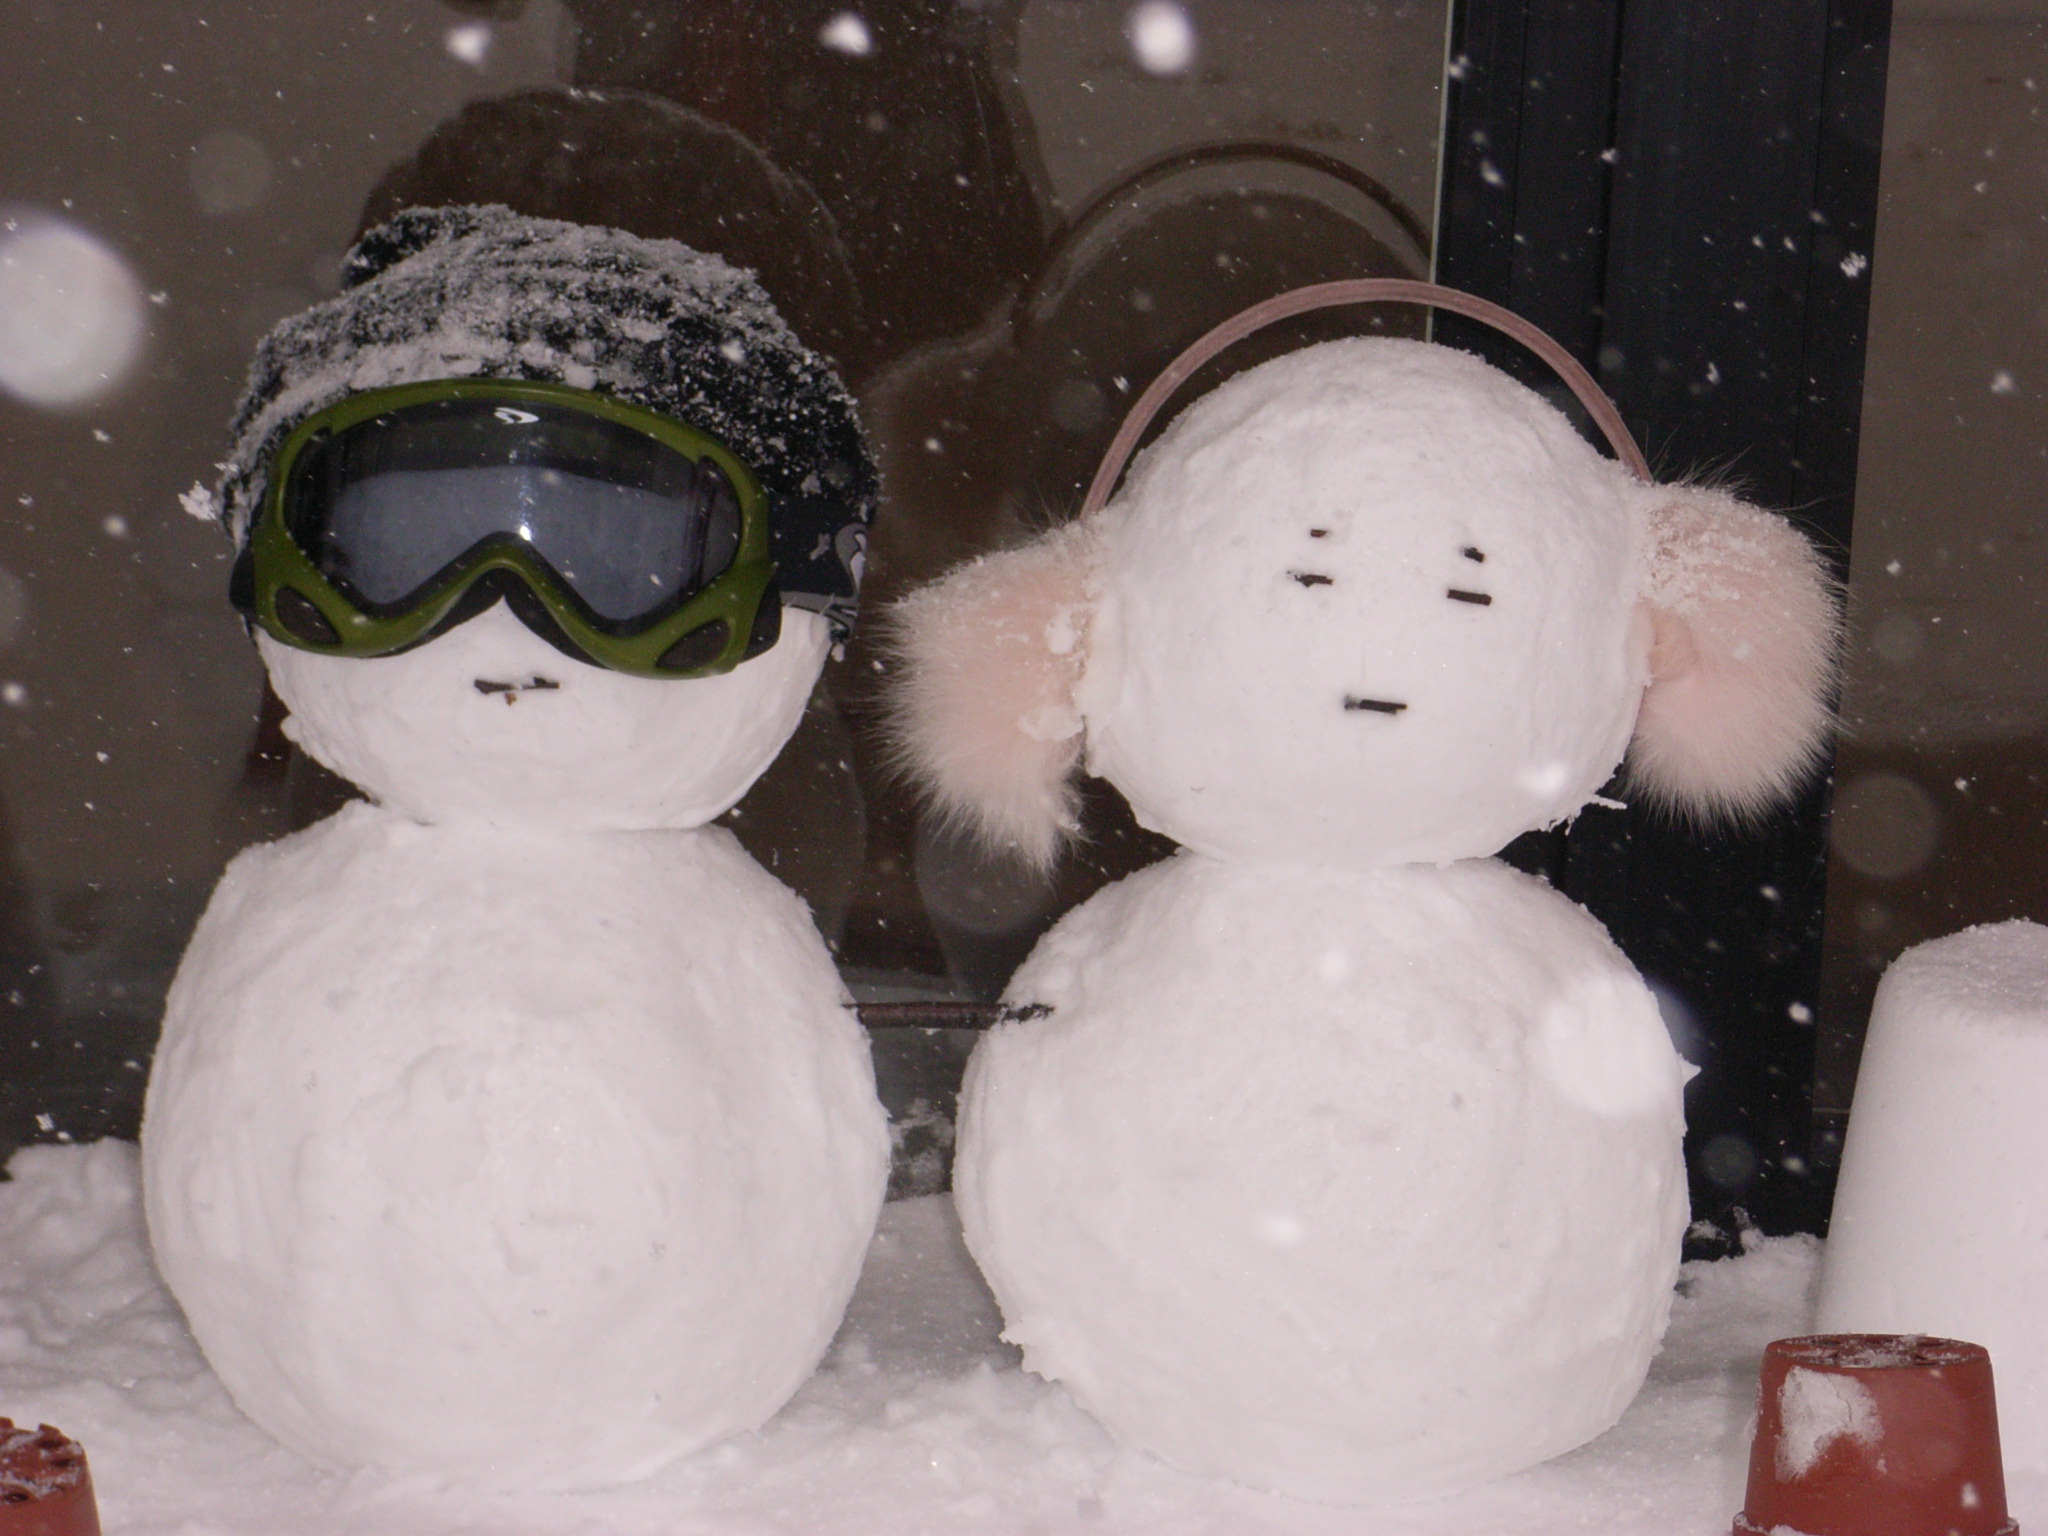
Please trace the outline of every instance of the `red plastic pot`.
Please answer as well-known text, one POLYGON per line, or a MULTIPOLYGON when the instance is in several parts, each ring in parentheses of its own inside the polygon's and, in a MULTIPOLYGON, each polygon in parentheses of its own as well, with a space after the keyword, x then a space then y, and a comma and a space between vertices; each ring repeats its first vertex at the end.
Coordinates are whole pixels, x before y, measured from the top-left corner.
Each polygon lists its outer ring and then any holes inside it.
POLYGON ((16 1427, 10 1419, 0 1418, 0 1536, 102 1536, 89 1469, 83 1449, 60 1431, 46 1424, 34 1430, 16 1427))
POLYGON ((1806 1536, 2015 1536, 2017 1526, 2007 1511, 1990 1356, 1976 1344, 1918 1335, 1832 1334, 1778 1340, 1767 1346, 1759 1384, 1757 1419, 1744 1509, 1734 1522, 1734 1536, 1761 1536, 1784 1529, 1806 1536))

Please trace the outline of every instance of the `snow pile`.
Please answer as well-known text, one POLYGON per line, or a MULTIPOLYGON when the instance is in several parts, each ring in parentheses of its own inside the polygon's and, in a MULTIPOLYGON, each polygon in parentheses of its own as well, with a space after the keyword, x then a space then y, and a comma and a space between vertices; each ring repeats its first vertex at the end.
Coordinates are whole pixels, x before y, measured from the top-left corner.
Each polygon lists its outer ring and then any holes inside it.
MULTIPOLYGON (((997 1337, 996 1310, 962 1249, 946 1196, 887 1206, 845 1324, 824 1366, 767 1427, 676 1465, 647 1482, 598 1494, 497 1496, 453 1491, 428 1478, 319 1472, 242 1419, 207 1369, 150 1266, 130 1145, 24 1149, 0 1189, 0 1414, 59 1425, 86 1447, 107 1528, 124 1536, 757 1536, 981 1536, 1035 1529, 1129 1536, 1534 1536, 1594 1530, 1614 1536, 1723 1536, 1741 1500, 1757 1362, 1767 1339, 1806 1332, 1816 1245, 1808 1238, 1764 1242, 1739 1260, 1687 1267, 1649 1384, 1617 1428, 1577 1453, 1453 1499, 1377 1513, 1299 1503, 1177 1473, 1140 1452, 1121 1451, 1060 1391, 1021 1371, 997 1337)), ((2024 1527, 2048 1517, 2048 1477, 2013 1482, 2013 1506, 2024 1527)))
POLYGON ((1833 1221, 1834 1242, 1820 1298, 1820 1324, 1829 1330, 1926 1333, 1982 1343, 1992 1354, 2007 1467, 2048 1473, 2048 1210, 2048 926, 2014 921, 1973 928, 1914 947, 1893 964, 1879 985, 1863 1054, 1833 1221))

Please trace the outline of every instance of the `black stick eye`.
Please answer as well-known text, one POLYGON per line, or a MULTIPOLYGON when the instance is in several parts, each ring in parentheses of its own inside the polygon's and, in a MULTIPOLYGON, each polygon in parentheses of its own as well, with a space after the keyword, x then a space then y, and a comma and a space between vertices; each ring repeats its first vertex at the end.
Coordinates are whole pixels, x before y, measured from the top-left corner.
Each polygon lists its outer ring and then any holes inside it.
POLYGON ((1484 563, 1486 557, 1483 551, 1474 546, 1467 546, 1462 549, 1461 554, 1467 559, 1477 563, 1484 563))

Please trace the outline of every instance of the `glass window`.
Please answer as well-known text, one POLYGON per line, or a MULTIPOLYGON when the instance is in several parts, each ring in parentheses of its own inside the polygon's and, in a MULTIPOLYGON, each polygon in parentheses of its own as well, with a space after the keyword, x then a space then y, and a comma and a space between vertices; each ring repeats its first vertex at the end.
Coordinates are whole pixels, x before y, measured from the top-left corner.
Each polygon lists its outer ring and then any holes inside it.
POLYGON ((1848 1110, 1861 1034, 1879 974, 1907 946, 1978 923, 2021 917, 2048 921, 2048 341, 2048 178, 2048 5, 2038 0, 1901 0, 1894 10, 1852 559, 1849 643, 1832 828, 1816 1108, 1837 1119, 1848 1110))
MULTIPOLYGON (((0 16, 15 83, 0 99, 11 170, 0 242, 0 963, 0 1139, 133 1134, 166 983, 213 882, 234 850, 318 819, 351 792, 287 746, 253 652, 225 601, 229 551, 218 530, 180 511, 179 493, 210 480, 254 341, 276 320, 336 291, 339 257, 362 226, 412 203, 507 201, 526 211, 681 239, 756 267, 799 333, 838 361, 862 401, 887 477, 870 563, 872 606, 970 553, 1009 542, 1071 509, 1133 393, 1193 337, 1247 304, 1294 284, 1430 271, 1447 0, 880 0, 764 6, 752 0, 355 0, 195 9, 23 0, 0 16)), ((860 997, 873 1000, 987 998, 1059 910, 1162 850, 1105 791, 1091 796, 1086 852, 1042 882, 923 823, 880 763, 872 628, 831 668, 792 746, 729 820, 757 856, 808 899, 860 997)), ((1309 339, 1374 325, 1418 333, 1419 315, 1330 313, 1267 332, 1219 366, 1233 370, 1309 339)), ((957 1041, 909 1030, 883 1088, 900 1106, 957 1041)))

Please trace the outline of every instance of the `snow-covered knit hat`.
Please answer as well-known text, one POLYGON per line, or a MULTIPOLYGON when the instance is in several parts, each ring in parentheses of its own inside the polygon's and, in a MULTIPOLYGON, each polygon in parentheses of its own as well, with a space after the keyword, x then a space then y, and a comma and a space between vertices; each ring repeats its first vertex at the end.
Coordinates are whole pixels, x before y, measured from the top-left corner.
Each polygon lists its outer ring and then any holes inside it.
POLYGON ((267 464, 297 422, 350 394, 398 384, 453 378, 541 379, 597 391, 669 416, 717 436, 754 471, 768 497, 778 584, 785 603, 824 614, 842 639, 854 623, 867 525, 878 497, 877 471, 848 392, 829 364, 795 337, 751 273, 673 241, 646 240, 618 230, 526 217, 501 206, 409 209, 365 234, 344 260, 342 293, 278 324, 260 343, 230 429, 231 447, 218 488, 218 515, 239 546, 263 497, 267 464))

